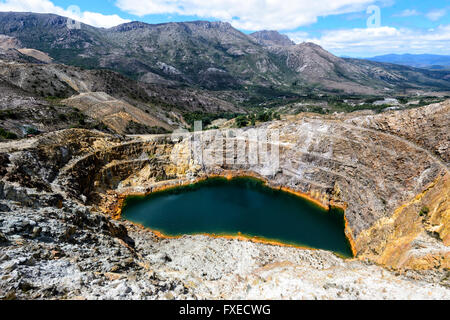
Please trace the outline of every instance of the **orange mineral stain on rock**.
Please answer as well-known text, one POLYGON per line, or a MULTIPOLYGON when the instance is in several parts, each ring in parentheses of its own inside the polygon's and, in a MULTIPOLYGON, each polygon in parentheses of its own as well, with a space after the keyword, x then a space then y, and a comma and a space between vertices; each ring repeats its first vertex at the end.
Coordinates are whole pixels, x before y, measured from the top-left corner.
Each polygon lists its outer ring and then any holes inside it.
POLYGON ((449 245, 450 211, 449 197, 450 193, 450 175, 446 174, 439 177, 424 190, 410 201, 396 209, 391 217, 381 219, 371 228, 361 233, 357 239, 356 244, 359 256, 363 259, 369 259, 381 265, 397 269, 427 270, 437 268, 448 268, 450 264, 450 250, 444 247, 449 245), (430 241, 442 241, 443 247, 439 250, 433 249, 430 241), (418 251, 413 244, 416 239, 421 239, 421 246, 418 251), (440 238, 435 240, 429 234, 436 234, 440 238), (431 247, 427 251, 427 245, 431 247))

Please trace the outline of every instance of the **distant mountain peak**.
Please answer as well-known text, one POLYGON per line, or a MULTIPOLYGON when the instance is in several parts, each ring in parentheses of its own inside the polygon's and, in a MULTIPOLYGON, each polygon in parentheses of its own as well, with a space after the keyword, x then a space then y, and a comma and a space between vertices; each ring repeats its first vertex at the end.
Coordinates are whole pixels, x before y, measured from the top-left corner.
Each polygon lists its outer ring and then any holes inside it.
POLYGON ((140 29, 148 27, 149 25, 146 23, 141 22, 137 21, 133 21, 127 23, 121 24, 117 26, 110 28, 111 31, 119 32, 123 32, 140 29))
POLYGON ((278 31, 270 30, 265 30, 256 32, 250 34, 250 36, 257 40, 261 45, 270 46, 294 46, 295 44, 288 36, 280 34, 278 31))
MULTIPOLYGON (((311 42, 304 42, 299 44, 297 44, 294 48, 293 46, 293 50, 298 52, 302 52, 302 54, 310 59, 315 56, 317 57, 321 57, 327 59, 327 60, 336 62, 337 61, 341 59, 339 58, 323 48, 319 45, 311 42)), ((315 57, 314 60, 318 60, 315 57)))
POLYGON ((327 51, 324 48, 317 44, 312 42, 303 42, 301 43, 296 45, 297 47, 310 48, 316 50, 327 51))

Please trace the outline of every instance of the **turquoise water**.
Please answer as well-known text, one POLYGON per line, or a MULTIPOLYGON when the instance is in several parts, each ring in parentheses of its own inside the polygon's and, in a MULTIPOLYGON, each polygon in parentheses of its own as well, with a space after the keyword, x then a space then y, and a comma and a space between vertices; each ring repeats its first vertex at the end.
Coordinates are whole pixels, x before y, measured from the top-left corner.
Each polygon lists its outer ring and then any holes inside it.
POLYGON ((232 180, 221 178, 214 178, 191 185, 154 193, 146 197, 131 197, 126 200, 122 213, 123 218, 160 232, 168 236, 193 235, 197 234, 236 235, 241 234, 252 237, 258 237, 291 245, 301 246, 332 251, 346 257, 352 257, 351 248, 344 232, 345 226, 344 214, 342 210, 335 209, 330 211, 325 210, 307 200, 294 195, 267 187, 260 181, 249 178, 236 178, 232 180))

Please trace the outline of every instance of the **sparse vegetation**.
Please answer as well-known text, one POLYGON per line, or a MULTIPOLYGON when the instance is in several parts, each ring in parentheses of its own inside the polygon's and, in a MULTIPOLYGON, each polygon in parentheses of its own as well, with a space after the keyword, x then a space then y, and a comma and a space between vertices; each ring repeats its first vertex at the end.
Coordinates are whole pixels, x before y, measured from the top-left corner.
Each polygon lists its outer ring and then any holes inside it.
POLYGON ((16 134, 5 130, 2 128, 0 128, 0 137, 4 139, 11 140, 16 139, 19 137, 16 134))
POLYGON ((235 123, 236 127, 241 128, 249 126, 249 125, 254 126, 258 122, 262 123, 263 122, 268 122, 274 120, 279 120, 281 119, 281 115, 277 112, 272 111, 268 110, 270 111, 262 111, 256 114, 252 113, 248 115, 242 115, 238 116, 235 120, 235 123))
POLYGON ((242 128, 248 126, 249 122, 248 117, 244 115, 240 115, 242 116, 238 116, 235 120, 235 123, 238 128, 242 128))
POLYGON ((80 110, 76 109, 73 110, 75 111, 73 111, 69 114, 69 118, 76 122, 79 126, 83 126, 86 125, 86 117, 80 110))
POLYGON ((58 119, 64 122, 66 122, 68 120, 66 115, 62 113, 59 113, 58 115, 58 119))
POLYGON ((419 216, 423 217, 428 215, 430 211, 430 209, 426 206, 424 206, 419 213, 419 216))
POLYGON ((9 119, 15 120, 20 118, 20 114, 17 111, 8 109, 6 110, 0 110, 0 120, 4 120, 9 119))
POLYGON ((110 130, 107 125, 102 122, 98 123, 98 124, 94 126, 94 129, 105 132, 111 131, 110 130))
POLYGON ((183 114, 183 118, 190 126, 192 130, 194 128, 194 124, 197 120, 202 122, 203 129, 209 126, 214 120, 221 119, 226 119, 230 120, 240 115, 236 113, 215 113, 195 112, 189 112, 191 113, 187 113, 183 114))

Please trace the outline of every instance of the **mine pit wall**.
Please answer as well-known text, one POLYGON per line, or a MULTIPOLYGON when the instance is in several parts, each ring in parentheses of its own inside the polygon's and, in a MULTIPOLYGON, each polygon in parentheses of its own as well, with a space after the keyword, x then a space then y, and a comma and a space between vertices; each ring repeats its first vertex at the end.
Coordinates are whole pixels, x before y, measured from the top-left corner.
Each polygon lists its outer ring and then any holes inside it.
POLYGON ((163 148, 170 148, 170 144, 166 145, 158 142, 147 143, 137 142, 132 142, 98 151, 88 154, 76 162, 62 173, 60 178, 63 189, 76 198, 79 198, 80 194, 90 198, 94 192, 103 192, 106 190, 114 189, 118 183, 130 175, 140 170, 148 163, 152 162, 149 157, 160 154, 163 159, 168 152, 163 148))
MULTIPOLYGON (((446 265, 448 256, 445 250, 436 252, 431 257, 419 257, 400 264, 410 253, 411 244, 419 234, 442 224, 444 227, 436 231, 444 242, 448 244, 448 174, 445 168, 420 150, 413 150, 411 146, 398 140, 382 136, 369 137, 365 135, 353 135, 353 139, 327 140, 325 149, 320 140, 306 147, 298 140, 291 140, 292 147, 285 143, 280 148, 280 158, 282 162, 278 173, 268 176, 264 174, 267 170, 264 166, 235 165, 202 166, 190 160, 186 142, 175 144, 164 142, 157 147, 154 142, 143 142, 138 152, 131 152, 130 156, 139 155, 142 150, 148 150, 158 161, 151 165, 150 171, 155 170, 153 177, 172 177, 169 181, 156 182, 150 179, 148 167, 144 177, 141 172, 135 171, 136 163, 129 160, 103 170, 102 177, 116 175, 120 178, 115 181, 114 185, 118 185, 118 181, 123 178, 133 181, 140 181, 134 187, 131 183, 126 190, 119 191, 119 200, 130 194, 143 194, 197 181, 206 177, 223 176, 250 176, 266 181, 269 186, 298 194, 326 207, 333 206, 346 208, 347 234, 358 256, 393 268, 408 267, 416 268, 420 264, 429 268, 439 265, 446 265), (430 217, 418 219, 422 206, 428 206, 430 210, 430 217), (174 151, 179 152, 178 163, 169 162, 174 151), (292 175, 292 164, 295 160, 295 172, 303 171, 302 175, 292 175), (359 157, 354 161, 349 161, 350 155, 359 157), (165 173, 155 172, 163 166, 165 173), (371 146, 369 141, 374 140, 377 147, 371 146), (330 147, 333 147, 333 155, 329 156, 330 147), (440 262, 425 263, 429 259, 440 262), (391 150, 398 148, 398 153, 391 150)), ((116 206, 109 206, 109 212, 117 215, 117 210, 120 205, 116 202, 116 206)), ((225 153, 233 152, 225 149, 225 153)))
POLYGON ((359 256, 376 262, 382 265, 397 269, 404 269, 425 270, 437 268, 450 269, 450 254, 448 248, 450 241, 450 174, 441 175, 421 193, 411 200, 398 207, 390 217, 380 219, 369 229, 361 232, 356 242, 359 256))
MULTIPOLYGON (((108 189, 113 190, 117 188, 122 181, 131 175, 142 170, 145 166, 150 165, 154 166, 156 168, 160 164, 156 161, 154 161, 147 159, 136 159, 138 160, 121 161, 115 162, 102 168, 95 178, 94 187, 100 186, 105 189, 108 190, 108 189)), ((101 192, 101 188, 100 190, 94 190, 97 192, 101 192)))
POLYGON ((420 108, 415 108, 408 110, 387 112, 371 116, 358 117, 348 120, 348 122, 358 126, 396 135, 414 143, 436 155, 446 163, 450 164, 450 130, 448 129, 450 125, 450 99, 441 103, 435 104, 420 108))

